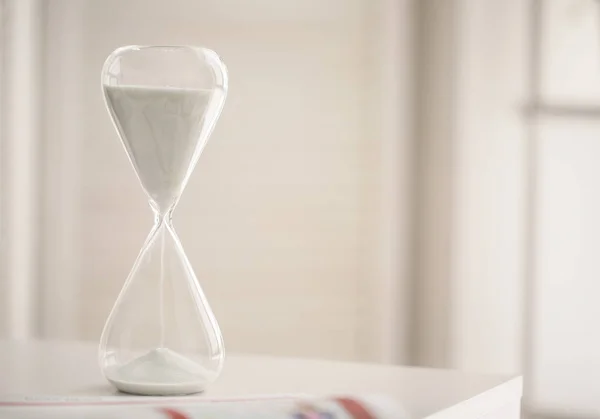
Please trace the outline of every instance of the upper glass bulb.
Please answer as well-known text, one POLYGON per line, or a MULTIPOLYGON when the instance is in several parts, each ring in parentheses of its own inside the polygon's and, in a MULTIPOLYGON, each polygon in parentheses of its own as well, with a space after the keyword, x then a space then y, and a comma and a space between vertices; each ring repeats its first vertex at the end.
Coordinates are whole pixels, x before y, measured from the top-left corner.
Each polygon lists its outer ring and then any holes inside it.
POLYGON ((117 49, 107 58, 102 71, 102 87, 107 108, 155 215, 155 223, 108 318, 102 334, 99 352, 100 365, 106 378, 122 391, 139 394, 154 395, 188 394, 203 391, 210 382, 216 379, 223 365, 224 351, 221 332, 180 243, 171 222, 172 213, 221 112, 227 91, 227 73, 224 65, 214 52, 204 48, 185 46, 130 46, 117 49))

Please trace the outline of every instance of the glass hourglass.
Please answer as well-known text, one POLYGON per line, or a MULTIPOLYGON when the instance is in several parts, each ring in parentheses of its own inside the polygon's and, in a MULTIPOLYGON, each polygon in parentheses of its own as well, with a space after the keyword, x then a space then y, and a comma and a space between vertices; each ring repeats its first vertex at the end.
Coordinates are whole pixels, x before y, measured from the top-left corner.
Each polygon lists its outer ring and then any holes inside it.
POLYGON ((128 46, 116 50, 107 58, 102 71, 101 82, 107 108, 137 176, 147 196, 155 218, 155 223, 141 250, 108 318, 102 334, 99 351, 100 366, 106 378, 122 392, 148 395, 179 395, 203 391, 220 373, 225 358, 221 332, 172 225, 171 218, 173 211, 221 112, 227 91, 227 74, 225 66, 214 52, 204 48, 185 46, 128 46))

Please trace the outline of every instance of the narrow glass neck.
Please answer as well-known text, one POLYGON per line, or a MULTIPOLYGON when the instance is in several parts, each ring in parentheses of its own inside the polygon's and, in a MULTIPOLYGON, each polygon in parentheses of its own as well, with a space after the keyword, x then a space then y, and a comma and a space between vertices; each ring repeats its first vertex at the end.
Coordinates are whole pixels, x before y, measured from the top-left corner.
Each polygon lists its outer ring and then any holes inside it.
POLYGON ((172 225, 172 215, 176 204, 173 204, 165 210, 161 209, 155 202, 151 200, 150 205, 153 211, 155 219, 155 225, 166 224, 170 226, 172 225))

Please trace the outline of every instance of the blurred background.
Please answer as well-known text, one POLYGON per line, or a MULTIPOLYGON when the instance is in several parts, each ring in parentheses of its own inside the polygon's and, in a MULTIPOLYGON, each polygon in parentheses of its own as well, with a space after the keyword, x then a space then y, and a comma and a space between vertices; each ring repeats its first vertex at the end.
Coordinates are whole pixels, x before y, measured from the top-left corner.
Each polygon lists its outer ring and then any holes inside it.
POLYGON ((452 368, 491 373, 525 373, 525 409, 541 417, 600 417, 600 327, 598 240, 600 236, 600 14, 600 2, 591 0, 144 0, 0 0, 0 226, 1 232, 0 337, 96 340, 152 223, 151 211, 103 106, 99 73, 106 56, 118 46, 132 44, 194 44, 212 48, 222 56, 230 71, 230 91, 224 112, 174 215, 176 229, 222 328, 228 351, 452 368))

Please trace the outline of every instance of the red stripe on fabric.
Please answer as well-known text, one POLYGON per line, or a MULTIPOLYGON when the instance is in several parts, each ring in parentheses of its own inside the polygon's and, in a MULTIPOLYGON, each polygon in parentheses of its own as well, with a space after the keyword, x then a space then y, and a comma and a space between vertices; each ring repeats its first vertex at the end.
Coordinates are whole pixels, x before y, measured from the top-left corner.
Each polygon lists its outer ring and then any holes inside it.
POLYGON ((353 419, 376 419, 374 415, 373 415, 359 402, 353 399, 345 398, 337 398, 336 401, 341 404, 344 409, 351 415, 353 419))
POLYGON ((167 408, 163 408, 159 409, 161 412, 166 414, 168 419, 190 419, 190 417, 184 414, 173 409, 167 408))

